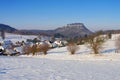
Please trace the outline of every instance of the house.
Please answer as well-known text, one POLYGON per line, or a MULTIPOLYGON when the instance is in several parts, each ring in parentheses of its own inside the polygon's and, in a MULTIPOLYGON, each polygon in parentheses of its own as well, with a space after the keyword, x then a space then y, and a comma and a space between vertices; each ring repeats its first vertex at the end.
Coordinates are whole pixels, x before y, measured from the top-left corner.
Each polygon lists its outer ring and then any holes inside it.
POLYGON ((4 54, 8 55, 9 56, 17 55, 19 53, 13 49, 6 49, 4 54))
POLYGON ((14 49, 17 53, 21 54, 25 53, 23 51, 23 46, 19 46, 21 47, 15 47, 14 49))
POLYGON ((40 38, 39 39, 42 41, 46 41, 46 40, 50 41, 51 39, 51 37, 42 35, 38 37, 40 38))
POLYGON ((63 46, 61 40, 57 40, 54 42, 58 47, 62 47, 63 46))
POLYGON ((13 44, 11 40, 4 40, 3 43, 3 45, 2 45, 5 49, 9 47, 13 44))
POLYGON ((4 52, 4 49, 2 45, 0 43, 0 54, 1 56, 4 52))

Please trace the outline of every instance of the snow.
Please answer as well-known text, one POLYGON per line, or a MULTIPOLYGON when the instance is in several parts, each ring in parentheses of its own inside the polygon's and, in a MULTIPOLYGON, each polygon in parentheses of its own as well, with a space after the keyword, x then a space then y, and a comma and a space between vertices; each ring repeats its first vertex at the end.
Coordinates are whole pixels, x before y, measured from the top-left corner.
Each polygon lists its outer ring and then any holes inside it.
MULTIPOLYGON (((21 35, 17 34, 5 33, 5 41, 9 41, 10 40, 14 43, 18 41, 21 42, 22 41, 26 41, 28 39, 33 39, 37 37, 38 36, 32 35, 21 35)), ((0 36, 0 42, 2 42, 2 38, 0 36)))
POLYGON ((81 51, 81 49, 76 53, 78 54, 73 55, 69 55, 71 54, 67 51, 66 47, 51 49, 50 52, 49 50, 47 55, 42 55, 39 53, 35 56, 30 55, 26 56, 28 55, 23 55, 19 56, 22 57, 37 58, 47 59, 56 60, 70 60, 85 61, 104 61, 102 60, 107 61, 120 61, 120 54, 119 53, 115 53, 114 50, 111 50, 111 51, 107 48, 105 49, 101 52, 105 52, 100 54, 101 55, 90 54, 90 50, 86 47, 82 45, 80 46, 82 49, 81 51), (109 50, 107 51, 106 49, 107 49, 109 50))
POLYGON ((99 61, 86 61, 62 60, 55 60, 47 59, 35 58, 11 57, 0 57, 0 80, 119 80, 120 78, 120 71, 119 69, 120 65, 120 61, 103 61, 105 60, 99 61))
MULTIPOLYGON (((57 48, 49 50, 47 55, 42 55, 40 54, 35 56, 29 55, 30 56, 24 55, 14 57, 8 56, 0 56, 0 80, 119 80, 120 78, 120 58, 120 54, 119 53, 115 53, 116 48, 115 45, 115 39, 117 35, 114 35, 114 36, 105 43, 104 43, 102 51, 101 49, 101 54, 99 55, 90 54, 91 52, 90 48, 89 50, 85 45, 79 45, 80 49, 75 55, 70 55, 66 48, 66 47, 57 48)), ((14 39, 18 40, 21 38, 15 38, 14 39)), ((13 39, 13 37, 11 38, 13 39)))

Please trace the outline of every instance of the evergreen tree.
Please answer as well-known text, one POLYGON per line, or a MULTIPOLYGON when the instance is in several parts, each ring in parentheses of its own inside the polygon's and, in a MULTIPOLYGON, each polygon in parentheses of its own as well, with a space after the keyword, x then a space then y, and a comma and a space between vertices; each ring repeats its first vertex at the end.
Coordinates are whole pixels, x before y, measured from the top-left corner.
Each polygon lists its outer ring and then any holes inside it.
POLYGON ((5 31, 3 30, 1 30, 1 37, 4 41, 5 37, 5 31))
POLYGON ((108 33, 108 38, 111 39, 112 35, 112 33, 108 33))

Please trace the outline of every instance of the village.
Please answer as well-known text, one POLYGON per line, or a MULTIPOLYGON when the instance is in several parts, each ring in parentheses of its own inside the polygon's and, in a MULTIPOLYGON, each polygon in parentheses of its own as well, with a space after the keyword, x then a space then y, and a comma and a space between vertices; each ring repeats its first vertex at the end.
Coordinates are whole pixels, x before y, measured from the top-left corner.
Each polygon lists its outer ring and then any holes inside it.
MULTIPOLYGON (((30 36, 30 37, 28 36, 20 35, 5 33, 8 34, 4 40, 1 38, 0 41, 0 55, 13 56, 19 55, 23 55, 29 52, 28 48, 29 49, 31 46, 31 49, 35 47, 35 44, 39 49, 41 45, 43 45, 47 46, 47 49, 51 49, 53 48, 66 46, 67 42, 68 43, 67 41, 62 39, 63 38, 54 38, 54 39, 48 36, 30 36)), ((41 49, 37 50, 40 52, 39 50, 41 49)))

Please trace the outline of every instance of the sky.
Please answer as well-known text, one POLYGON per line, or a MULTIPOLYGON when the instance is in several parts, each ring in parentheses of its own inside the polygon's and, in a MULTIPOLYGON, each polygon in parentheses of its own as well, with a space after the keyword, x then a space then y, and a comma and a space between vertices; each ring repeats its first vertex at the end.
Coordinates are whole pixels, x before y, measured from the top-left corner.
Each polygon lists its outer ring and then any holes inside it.
POLYGON ((84 23, 85 26, 89 29, 94 31, 97 30, 117 29, 120 29, 120 0, 0 0, 0 23, 9 25, 15 28, 20 29, 37 29, 42 30, 55 29, 59 27, 61 27, 71 23, 84 23))

